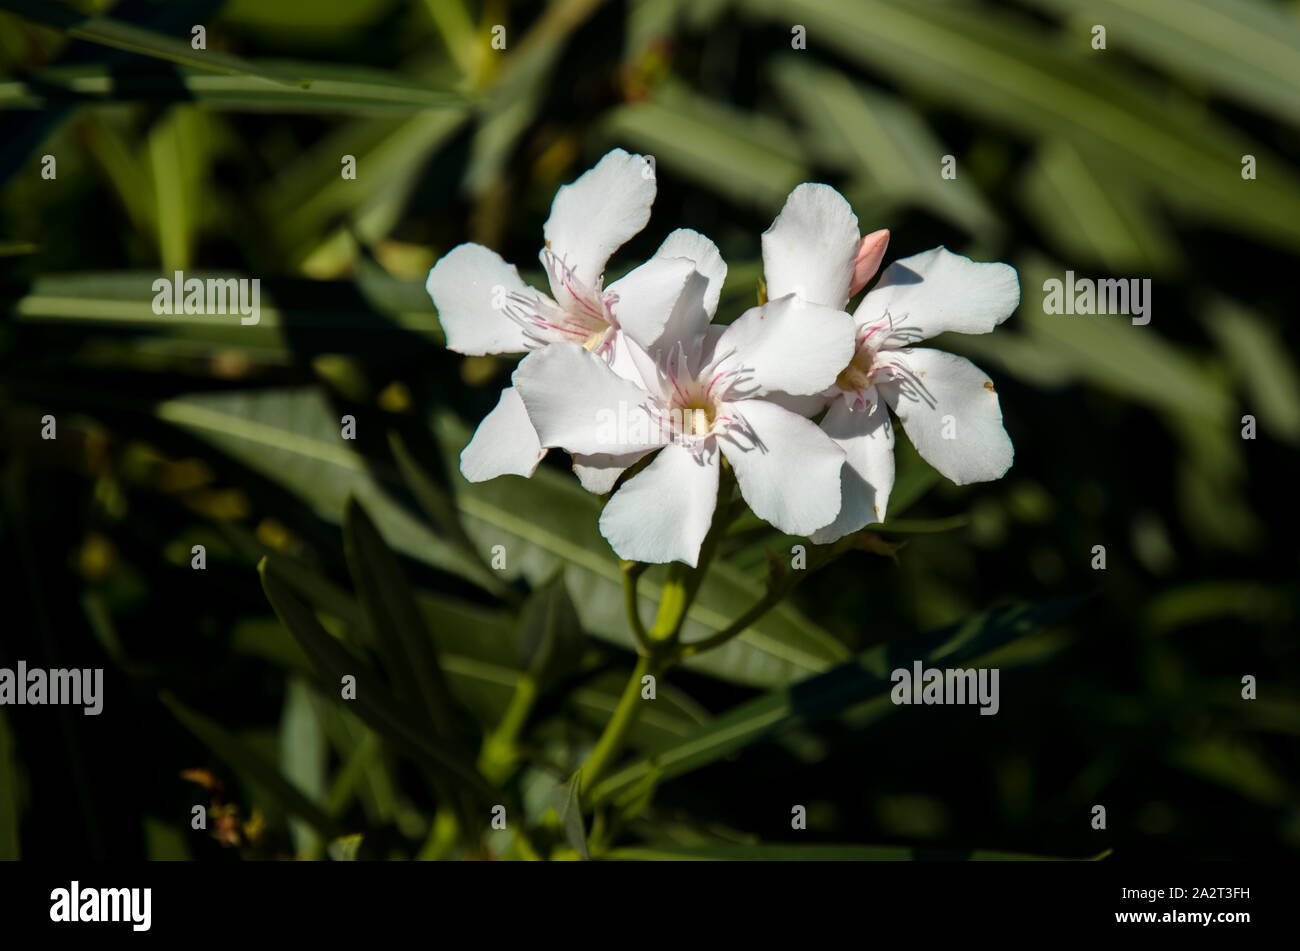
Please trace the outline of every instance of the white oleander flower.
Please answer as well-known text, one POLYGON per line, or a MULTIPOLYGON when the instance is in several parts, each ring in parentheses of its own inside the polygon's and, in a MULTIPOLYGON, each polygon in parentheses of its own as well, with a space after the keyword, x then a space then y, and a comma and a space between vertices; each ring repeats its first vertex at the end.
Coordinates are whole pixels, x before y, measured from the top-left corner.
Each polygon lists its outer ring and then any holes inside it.
POLYGON ((620 558, 653 563, 680 561, 694 567, 715 511, 722 458, 732 466, 743 498, 757 515, 788 533, 807 534, 832 521, 838 512, 843 451, 811 421, 764 398, 770 393, 815 394, 829 387, 853 354, 852 319, 845 313, 787 296, 749 310, 729 326, 707 326, 703 304, 692 308, 696 326, 684 321, 678 342, 652 355, 634 344, 626 348, 637 375, 623 376, 583 348, 570 344, 553 345, 524 358, 512 377, 544 446, 557 446, 577 454, 617 455, 627 466, 657 451, 649 465, 622 484, 604 507, 599 528, 620 558))
MULTIPOLYGON (((826 407, 821 427, 847 454, 842 476, 842 504, 838 517, 809 536, 815 543, 827 543, 884 518, 894 479, 893 430, 886 406, 891 407, 922 458, 957 485, 999 479, 1010 466, 1015 452, 1005 431, 995 387, 983 372, 963 357, 912 345, 943 332, 988 333, 1008 317, 1020 302, 1016 270, 1003 263, 978 263, 940 247, 892 263, 852 317, 856 328, 854 353, 833 384, 814 401, 785 400, 810 416, 826 407)), ((794 294, 814 302, 840 308, 871 278, 859 279, 871 264, 867 238, 859 240, 857 220, 844 197, 826 185, 798 185, 763 239, 764 270, 770 292, 794 294)))
MULTIPOLYGON (((615 148, 576 181, 559 189, 544 227, 545 246, 539 256, 549 278, 550 296, 524 283, 515 268, 490 249, 474 243, 458 245, 436 263, 425 285, 438 311, 448 348, 467 355, 523 353, 561 342, 577 345, 609 362, 618 362, 627 339, 652 348, 674 316, 678 299, 691 279, 699 280, 694 261, 679 255, 685 252, 721 260, 711 242, 693 232, 674 232, 652 259, 605 288, 602 273, 611 254, 646 226, 657 187, 650 160, 615 148)), ((472 483, 507 474, 531 476, 545 454, 516 390, 504 389, 495 408, 486 416, 461 456, 461 472, 472 483)))

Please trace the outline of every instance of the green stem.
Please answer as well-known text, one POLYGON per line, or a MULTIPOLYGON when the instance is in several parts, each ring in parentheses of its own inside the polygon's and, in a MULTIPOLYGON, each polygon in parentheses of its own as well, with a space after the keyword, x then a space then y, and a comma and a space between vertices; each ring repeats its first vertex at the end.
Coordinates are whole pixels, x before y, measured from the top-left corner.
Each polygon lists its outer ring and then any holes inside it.
MULTIPOLYGON (((639 641, 642 648, 637 664, 610 719, 583 767, 580 792, 590 790, 616 759, 644 706, 641 700, 642 680, 647 675, 658 676, 672 666, 679 656, 678 637, 690 606, 698 591, 721 537, 736 515, 736 507, 730 502, 735 481, 729 470, 724 469, 714 521, 702 545, 696 568, 677 562, 670 563, 662 590, 654 624, 639 641)), ((625 587, 626 602, 629 608, 629 620, 635 632, 640 624, 639 614, 636 610, 635 579, 645 567, 631 568, 624 565, 624 579, 632 578, 632 583, 625 587)))
POLYGON ((582 777, 580 791, 585 792, 592 788, 612 763, 620 751, 627 735, 638 719, 642 705, 641 697, 642 677, 657 674, 658 666, 650 656, 641 655, 611 717, 581 771, 582 777))
POLYGON ((636 640, 640 653, 649 653, 649 647, 646 629, 640 615, 637 593, 637 586, 639 578, 647 566, 641 563, 624 561, 622 565, 622 575, 625 609, 629 626, 636 640))
POLYGON ((787 592, 770 586, 763 597, 726 628, 702 640, 683 645, 679 648, 679 655, 682 659, 718 648, 742 633, 779 603, 787 592))
POLYGON ((498 725, 484 740, 478 762, 479 770, 489 782, 498 785, 507 780, 519 762, 518 739, 539 695, 538 683, 529 674, 522 674, 518 681, 510 702, 498 725))
POLYGON ((692 569, 678 561, 669 565, 668 575, 661 592, 659 608, 654 625, 647 634, 653 652, 662 651, 661 645, 672 641, 678 634, 693 596, 692 575, 698 571, 702 574, 702 569, 692 569))
POLYGON ((805 579, 837 559, 847 551, 857 546, 859 540, 855 535, 850 535, 831 545, 818 549, 807 569, 795 572, 783 569, 780 573, 774 572, 763 597, 726 628, 702 640, 682 645, 677 650, 675 660, 693 656, 718 648, 741 634, 778 604, 805 579))

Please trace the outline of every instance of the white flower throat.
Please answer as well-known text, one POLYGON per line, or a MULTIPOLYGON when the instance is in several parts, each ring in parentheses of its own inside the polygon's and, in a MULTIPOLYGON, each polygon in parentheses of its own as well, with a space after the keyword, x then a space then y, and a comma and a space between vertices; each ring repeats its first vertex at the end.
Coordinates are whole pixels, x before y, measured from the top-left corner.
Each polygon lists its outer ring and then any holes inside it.
POLYGON ((660 410, 674 442, 685 446, 701 448, 708 437, 725 433, 745 425, 743 418, 736 413, 730 402, 745 397, 747 375, 743 368, 718 368, 727 355, 718 358, 696 371, 682 344, 676 346, 655 365, 664 406, 660 410))
POLYGON ((602 281, 599 277, 594 286, 587 286, 558 255, 546 247, 540 256, 549 278, 552 290, 560 300, 554 300, 534 290, 512 293, 506 298, 505 313, 524 328, 525 335, 534 348, 557 342, 577 343, 593 353, 608 357, 617 325, 613 310, 619 295, 602 292, 602 281))

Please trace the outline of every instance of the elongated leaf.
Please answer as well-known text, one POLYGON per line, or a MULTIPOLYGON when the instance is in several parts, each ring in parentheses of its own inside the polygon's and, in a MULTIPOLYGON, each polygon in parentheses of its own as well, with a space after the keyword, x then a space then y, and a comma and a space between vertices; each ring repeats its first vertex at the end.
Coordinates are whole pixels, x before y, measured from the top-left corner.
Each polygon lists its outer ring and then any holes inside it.
POLYGON ((1245 391, 1262 430, 1293 445, 1300 441, 1300 371, 1280 332, 1260 316, 1237 304, 1221 298, 1214 298, 1203 310, 1203 323, 1222 350, 1240 385, 1245 391))
POLYGON ((289 781, 274 764, 252 749, 214 720, 190 708, 172 694, 164 692, 158 697, 181 724, 203 742, 217 756, 271 796, 289 813, 301 819, 322 835, 332 838, 343 833, 341 827, 300 789, 289 781))
MULTIPOLYGON (((286 686, 285 704, 280 726, 280 762, 284 776, 316 804, 324 800, 328 752, 324 733, 316 711, 312 689, 303 678, 290 678, 286 686)), ((308 824, 300 820, 292 820, 291 831, 298 856, 314 858, 320 853, 322 839, 308 824)), ((336 812, 324 810, 328 815, 337 816, 336 812)))
POLYGON ((458 755, 439 739, 428 735, 409 714, 385 696, 386 690, 383 681, 322 628, 312 613, 293 596, 265 559, 259 567, 267 597, 284 625, 299 643, 326 684, 337 689, 346 675, 355 678, 356 695, 348 707, 376 730, 437 770, 452 774, 480 795, 490 798, 496 794, 481 778, 472 764, 458 755))
POLYGON ((1091 39, 1090 25, 1098 22, 1107 26, 1107 47, 1135 53, 1154 63, 1293 124, 1300 122, 1300 21, 1280 4, 1259 0, 1029 0, 1033 5, 1068 16, 1073 27, 1086 23, 1079 36, 1091 39))
MULTIPOLYGON (((422 466, 408 445, 405 437, 396 428, 389 431, 389 442, 395 464, 406 485, 436 528, 464 551, 467 557, 483 560, 465 530, 449 489, 440 484, 427 469, 422 466)), ((503 580, 498 581, 496 573, 482 575, 482 580, 497 597, 512 605, 520 602, 519 592, 503 580)))
POLYGON ((1139 273, 1153 277, 1168 274, 1181 263, 1178 246, 1162 221, 1153 212, 1151 196, 1128 180, 1108 173, 1105 155, 1081 151, 1064 142, 1051 141, 1040 149, 1024 178, 1021 190, 1022 199, 1042 230, 1072 261, 1102 265, 1114 273, 1139 273))
POLYGON ((902 4, 879 0, 861 0, 850 6, 834 0, 744 0, 744 5, 781 22, 805 24, 811 41, 824 43, 873 71, 881 71, 945 104, 990 120, 1033 139, 1060 138, 1083 148, 1104 149, 1114 167, 1135 178, 1175 206, 1292 248, 1300 244, 1300 189, 1294 173, 1283 172, 1251 182, 1241 181, 1241 156, 1254 154, 1262 167, 1287 168, 1285 160, 1228 126, 1210 119, 1197 102, 1155 89, 1147 81, 1113 61, 1102 62, 1085 44, 1071 43, 1017 15, 933 0, 902 4))
POLYGON ((364 116, 403 115, 429 110, 462 109, 468 104, 465 95, 451 91, 427 88, 402 77, 377 71, 312 63, 277 64, 281 71, 313 76, 309 85, 272 84, 254 75, 215 75, 200 69, 187 68, 124 72, 89 64, 51 68, 40 73, 33 79, 0 81, 0 109, 47 109, 58 103, 89 105, 125 102, 170 103, 191 103, 202 108, 231 112, 348 114, 364 116))
POLYGON ((393 472, 373 468, 340 437, 339 423, 331 418, 320 393, 306 390, 292 393, 249 393, 233 399, 224 394, 162 403, 156 409, 157 416, 194 433, 305 499, 324 518, 338 523, 349 495, 355 495, 366 507, 386 540, 396 549, 472 582, 486 570, 469 560, 395 501, 389 491, 401 485, 393 472))
MULTIPOLYGON (((441 662, 458 700, 472 710, 483 724, 497 723, 516 690, 521 673, 518 662, 522 645, 518 619, 509 611, 479 607, 447 596, 417 591, 415 596, 425 625, 438 632, 441 662)), ((708 718, 708 713, 669 683, 661 683, 657 703, 638 720, 628 742, 634 748, 653 748, 688 734, 708 718)), ((276 575, 313 608, 352 626, 361 626, 361 610, 353 596, 296 559, 277 552, 275 559, 276 575)), ((259 657, 287 670, 311 672, 310 662, 282 625, 273 619, 246 620, 234 629, 233 646, 240 653, 259 657)), ((599 729, 613 715, 627 678, 626 671, 609 670, 570 689, 565 696, 569 709, 599 729)), ((533 597, 539 606, 550 602, 557 594, 542 587, 533 597)))
POLYGON ((1259 751, 1242 741, 1235 741, 1226 737, 1212 737, 1205 739, 1182 743, 1165 755, 1170 764, 1201 779, 1224 787, 1245 799, 1274 807, 1280 807, 1290 801, 1291 795, 1288 783, 1259 751))
POLYGON ((554 792, 555 806, 570 845, 583 860, 591 860, 582 813, 580 798, 581 773, 574 773, 570 780, 562 786, 556 787, 554 792))
MULTIPOLYGON (((468 653, 444 651, 440 657, 457 699, 472 711, 482 724, 497 723, 518 686, 520 672, 513 666, 480 658, 468 653)), ((661 747, 691 734, 708 717, 695 704, 669 684, 661 684, 658 691, 658 702, 643 714, 631 732, 628 743, 629 748, 649 750, 661 747)), ((260 658, 285 669, 313 673, 310 664, 292 639, 273 618, 266 621, 245 621, 236 628, 232 648, 241 654, 260 658)), ((580 719, 599 730, 614 712, 627 677, 627 671, 612 670, 573 689, 566 696, 567 707, 580 719)), ((471 641, 483 629, 468 625, 459 632, 465 641, 471 641)))
MULTIPOLYGON (((720 844, 697 846, 643 846, 614 849, 602 855, 601 859, 631 861, 951 861, 1073 861, 1077 860, 986 850, 962 851, 895 846, 835 845, 720 844)), ((1092 861, 1104 858, 1109 852, 1079 860, 1092 861)))
POLYGON ((92 16, 61 5, 40 0, 0 0, 0 10, 11 12, 45 26, 57 29, 73 38, 176 63, 193 66, 219 73, 255 77, 264 81, 286 85, 305 85, 306 81, 268 69, 251 61, 215 50, 194 49, 189 41, 167 36, 104 16, 92 16))
MULTIPOLYGON (((368 118, 343 125, 286 167, 269 182, 260 200, 266 220, 272 222, 276 239, 294 250, 295 259, 304 259, 328 226, 345 222, 352 225, 364 240, 377 241, 392 222, 386 213, 378 221, 370 220, 379 210, 400 211, 400 203, 392 200, 409 192, 427 161, 469 119, 469 110, 460 108, 418 114, 398 119, 368 118), (340 174, 341 155, 353 155, 358 173, 355 179, 343 179, 340 174)), ((426 300, 426 313, 432 309, 426 300)))
MULTIPOLYGON (((1026 303, 1013 319, 1016 331, 1028 337, 1028 345, 1037 350, 1068 379, 1082 379, 1107 392, 1173 415, 1188 415, 1207 427, 1224 426, 1232 413, 1232 400, 1223 383, 1212 378, 1181 348, 1165 339, 1159 329, 1161 318, 1157 312, 1148 325, 1134 325, 1127 315, 1106 315, 1086 317, 1044 313, 1042 304, 1046 280, 1065 281, 1067 268, 1035 256, 1018 263, 1026 303)), ((989 345, 989 338, 945 336, 943 346, 952 346, 1001 366, 1004 372, 1036 381, 1035 360, 1018 360, 1020 337, 1011 331, 1000 329, 998 346, 989 345)))
POLYGON ((518 648, 521 665, 543 689, 551 683, 576 671, 581 658, 585 640, 577 612, 564 581, 563 572, 559 571, 547 582, 535 590, 522 606, 519 625, 518 648))
POLYGON ((862 230, 870 232, 879 226, 864 216, 870 213, 889 214, 898 204, 912 204, 935 212, 986 242, 995 240, 1004 226, 972 181, 964 178, 945 180, 937 174, 941 157, 950 150, 940 143, 922 117, 902 100, 856 85, 836 69, 814 67, 796 53, 778 59, 774 72, 775 83, 799 116, 817 134, 809 148, 823 161, 855 175, 847 191, 856 206, 862 230))
MULTIPOLYGON (((155 336, 187 345, 188 352, 202 354, 233 350, 284 357, 292 353, 347 352, 357 354, 409 350, 413 340, 427 340, 431 346, 442 343, 442 335, 423 285, 368 274, 354 283, 282 279, 260 279, 258 323, 242 324, 242 315, 155 314, 153 281, 172 280, 172 274, 155 272, 113 272, 41 277, 6 300, 5 311, 15 321, 54 328, 69 327, 81 332, 92 329, 155 336)), ((187 271, 185 277, 203 280, 250 279, 257 275, 187 271)))
POLYGON ((349 498, 344 510, 343 527, 345 552, 364 615, 377 643, 384 649, 390 673, 410 704, 422 706, 437 734, 451 742, 458 731, 456 718, 438 656, 398 560, 355 498, 349 498))
POLYGON ((745 703, 710 721, 692 736, 628 766, 599 784, 592 794, 592 804, 604 802, 656 770, 666 780, 701 767, 758 741, 776 730, 817 720, 870 703, 882 714, 892 710, 890 672, 896 668, 909 668, 914 660, 949 665, 966 664, 1035 631, 1060 617, 1074 602, 1055 602, 1038 606, 1003 609, 897 644, 877 647, 824 674, 745 703))
POLYGON ((606 121, 605 131, 610 138, 651 155, 668 170, 695 180, 743 204, 756 204, 765 209, 778 207, 792 187, 807 178, 806 162, 795 137, 780 121, 769 117, 746 114, 699 96, 683 88, 666 85, 657 90, 654 99, 616 109, 606 121))

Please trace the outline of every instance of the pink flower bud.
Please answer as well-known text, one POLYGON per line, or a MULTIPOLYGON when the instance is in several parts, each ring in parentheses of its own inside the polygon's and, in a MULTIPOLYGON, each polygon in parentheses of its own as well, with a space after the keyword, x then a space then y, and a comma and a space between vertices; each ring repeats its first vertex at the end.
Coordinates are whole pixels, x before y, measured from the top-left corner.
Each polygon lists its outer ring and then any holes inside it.
POLYGON ((850 297, 861 291, 877 272, 885 254, 891 233, 885 228, 862 237, 856 257, 850 291, 850 297))

